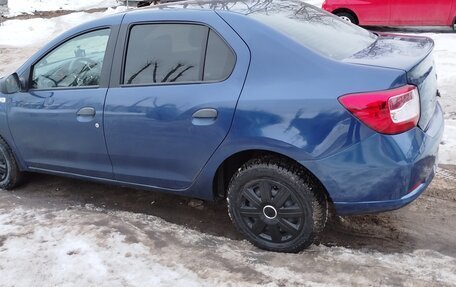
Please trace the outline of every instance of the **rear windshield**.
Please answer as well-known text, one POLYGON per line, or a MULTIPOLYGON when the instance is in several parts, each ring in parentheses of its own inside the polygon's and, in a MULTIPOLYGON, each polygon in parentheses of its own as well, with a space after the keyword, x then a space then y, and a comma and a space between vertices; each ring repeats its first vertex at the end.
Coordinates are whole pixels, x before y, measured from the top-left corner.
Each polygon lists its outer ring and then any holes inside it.
POLYGON ((377 36, 371 32, 342 20, 340 18, 315 7, 298 1, 276 1, 275 5, 266 9, 261 9, 254 11, 249 16, 279 31, 305 46, 318 52, 324 55, 338 60, 347 58, 368 47, 376 41, 377 36))
POLYGON ((338 60, 347 58, 368 47, 376 41, 377 36, 362 28, 344 21, 329 13, 313 6, 298 0, 245 0, 241 1, 229 0, 222 0, 202 1, 184 1, 181 7, 192 8, 203 8, 236 12, 249 16, 281 32, 306 47, 316 51, 324 55, 338 60))

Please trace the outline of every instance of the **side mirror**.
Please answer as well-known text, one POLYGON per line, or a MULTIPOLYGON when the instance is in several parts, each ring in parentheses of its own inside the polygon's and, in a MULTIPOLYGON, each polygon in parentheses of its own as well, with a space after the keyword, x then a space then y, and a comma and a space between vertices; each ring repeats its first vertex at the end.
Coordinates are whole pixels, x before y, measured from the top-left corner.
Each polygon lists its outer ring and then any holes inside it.
POLYGON ((21 82, 17 74, 18 73, 14 73, 1 80, 0 85, 0 89, 1 93, 6 94, 12 94, 21 91, 21 82))

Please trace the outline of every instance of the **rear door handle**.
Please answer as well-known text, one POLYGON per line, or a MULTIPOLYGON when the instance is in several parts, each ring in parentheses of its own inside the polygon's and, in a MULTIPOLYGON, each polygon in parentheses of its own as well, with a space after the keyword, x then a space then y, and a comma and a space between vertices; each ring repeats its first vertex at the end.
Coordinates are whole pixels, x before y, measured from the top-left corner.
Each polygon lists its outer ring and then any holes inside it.
POLYGON ((213 119, 217 118, 218 114, 217 110, 212 108, 203 108, 193 113, 192 117, 195 119, 213 119))
POLYGON ((215 123, 218 116, 218 112, 216 109, 210 108, 203 108, 193 113, 192 118, 192 124, 196 126, 206 126, 211 125, 215 123))
POLYGON ((80 117, 94 117, 96 115, 96 111, 95 108, 91 107, 83 107, 77 112, 77 116, 80 117))

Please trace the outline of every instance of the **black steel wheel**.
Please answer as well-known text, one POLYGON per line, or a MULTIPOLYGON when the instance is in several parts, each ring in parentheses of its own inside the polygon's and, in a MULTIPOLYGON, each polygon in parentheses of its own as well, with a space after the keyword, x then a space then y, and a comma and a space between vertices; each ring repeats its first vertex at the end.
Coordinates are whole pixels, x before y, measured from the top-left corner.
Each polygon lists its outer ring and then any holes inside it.
POLYGON ((3 181, 4 181, 8 174, 8 169, 6 159, 2 152, 1 154, 0 152, 0 182, 3 181))
POLYGON ((232 177, 228 191, 228 208, 231 219, 242 234, 255 245, 263 249, 281 252, 298 252, 310 245, 322 230, 326 222, 327 210, 327 205, 325 197, 314 192, 310 184, 296 167, 284 165, 282 162, 270 160, 254 160, 247 163, 232 177))
POLYGON ((19 170, 17 163, 13 154, 10 148, 4 140, 0 137, 0 189, 11 189, 17 186, 20 182, 24 174, 19 170))

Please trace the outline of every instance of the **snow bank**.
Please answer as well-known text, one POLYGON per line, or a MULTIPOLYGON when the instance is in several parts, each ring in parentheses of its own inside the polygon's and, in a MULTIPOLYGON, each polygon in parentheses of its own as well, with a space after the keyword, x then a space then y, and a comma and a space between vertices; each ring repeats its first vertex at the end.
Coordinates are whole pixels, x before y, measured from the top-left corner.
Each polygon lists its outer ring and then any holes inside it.
POLYGON ((85 10, 95 8, 99 8, 114 7, 120 4, 118 0, 10 0, 8 4, 9 10, 8 16, 10 17, 22 14, 30 14, 36 11, 45 11, 68 10, 85 10))
POLYGON ((306 0, 308 1, 304 1, 315 6, 321 8, 324 1, 322 0, 306 0))
POLYGON ((445 126, 445 130, 443 138, 440 147, 439 156, 440 154, 439 163, 456 165, 456 117, 451 119, 446 119, 445 126))
POLYGON ((35 18, 24 20, 9 20, 4 22, 2 26, 0 26, 0 47, 15 47, 36 46, 46 42, 52 39, 57 35, 73 27, 88 21, 96 19, 106 15, 112 14, 117 12, 124 11, 125 7, 118 7, 115 9, 110 8, 103 12, 91 13, 81 12, 73 13, 66 15, 48 19, 39 18, 35 18))
MULTIPOLYGON (((84 233, 67 224, 59 225, 48 225, 49 220, 41 211, 30 213, 23 210, 18 210, 9 215, 21 213, 31 220, 31 224, 40 224, 28 234, 23 231, 31 226, 23 228, 19 222, 5 222, 5 212, 0 217, 0 238, 7 238, 0 248, 0 285, 29 286, 44 285, 53 286, 205 286, 204 282, 186 268, 177 263, 171 262, 160 262, 160 254, 153 254, 149 248, 141 243, 133 243, 125 241, 125 236, 117 232, 112 232, 87 222, 84 233), (24 276, 23 271, 29 274, 24 276)), ((57 222, 61 222, 65 218, 71 222, 75 220, 76 215, 69 210, 52 214, 57 222)))
POLYGON ((425 33, 423 34, 416 34, 420 36, 427 36, 433 39, 435 43, 434 55, 438 77, 438 85, 442 97, 438 100, 442 106, 445 113, 445 131, 441 146, 440 147, 440 163, 445 164, 451 164, 456 165, 456 33, 425 33))

